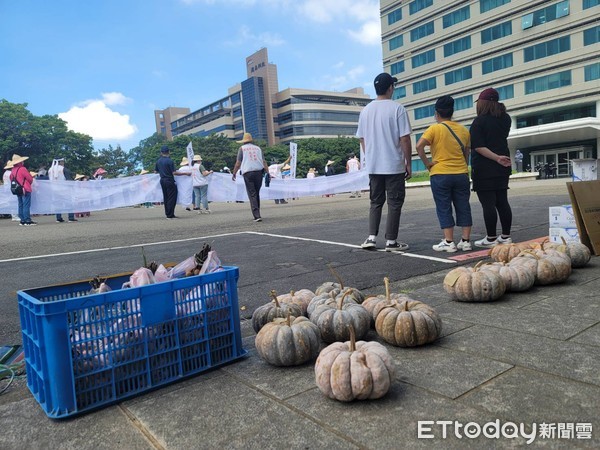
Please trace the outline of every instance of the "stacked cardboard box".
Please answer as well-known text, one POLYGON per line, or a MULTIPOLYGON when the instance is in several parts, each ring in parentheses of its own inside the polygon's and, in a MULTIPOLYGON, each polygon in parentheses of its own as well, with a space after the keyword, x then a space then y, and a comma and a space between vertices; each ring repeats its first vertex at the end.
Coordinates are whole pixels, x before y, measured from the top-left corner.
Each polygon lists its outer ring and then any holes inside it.
POLYGON ((579 242, 580 240, 572 205, 563 205, 561 206, 554 206, 549 208, 549 238, 551 242, 559 243, 563 242, 561 238, 564 238, 566 242, 579 242))

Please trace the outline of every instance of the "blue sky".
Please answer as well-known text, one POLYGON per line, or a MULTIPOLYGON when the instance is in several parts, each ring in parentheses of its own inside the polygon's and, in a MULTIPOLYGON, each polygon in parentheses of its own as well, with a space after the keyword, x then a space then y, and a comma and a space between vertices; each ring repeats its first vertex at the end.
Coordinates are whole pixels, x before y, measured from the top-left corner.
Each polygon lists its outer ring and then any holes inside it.
POLYGON ((153 111, 171 106, 188 107, 195 110, 227 95, 227 89, 246 78, 245 58, 263 47, 268 47, 270 61, 278 66, 280 90, 290 87, 341 91, 360 86, 373 97, 372 79, 382 70, 382 53, 380 41, 379 0, 17 0, 0 0, 0 97, 15 103, 28 103, 29 110, 35 115, 58 114, 68 122, 70 128, 92 135, 96 148, 119 144, 127 151, 155 132, 153 111))

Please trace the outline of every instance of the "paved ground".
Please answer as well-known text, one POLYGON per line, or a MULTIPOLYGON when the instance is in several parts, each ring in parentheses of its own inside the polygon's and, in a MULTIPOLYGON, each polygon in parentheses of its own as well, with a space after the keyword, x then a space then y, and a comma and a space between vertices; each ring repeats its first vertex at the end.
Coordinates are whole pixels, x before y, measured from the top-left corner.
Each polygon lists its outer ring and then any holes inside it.
MULTIPOLYGON (((444 440, 441 425, 432 425, 433 439, 417 439, 418 421, 458 421, 462 423, 524 423, 528 433, 535 422, 538 432, 533 446, 598 448, 600 444, 600 306, 597 296, 600 285, 600 262, 594 257, 590 266, 577 270, 565 284, 508 295, 493 304, 464 304, 449 301, 440 284, 448 269, 473 260, 457 262, 430 249, 440 236, 428 188, 410 189, 402 219, 401 238, 412 246, 406 256, 359 250, 366 233, 368 200, 341 196, 301 199, 286 205, 264 204, 264 223, 251 222, 248 204, 213 204, 212 216, 198 216, 180 211, 181 220, 165 221, 159 209, 128 208, 97 213, 74 224, 55 224, 50 216, 38 218, 41 226, 23 229, 3 219, 0 223, 4 243, 0 256, 0 344, 20 343, 20 328, 15 299, 15 290, 132 270, 141 264, 141 243, 148 257, 162 262, 179 261, 198 250, 203 242, 211 242, 225 264, 240 266, 239 293, 244 344, 250 355, 238 362, 78 418, 59 421, 48 420, 21 380, 0 397, 0 448, 354 448, 409 448, 422 446, 482 448, 524 445, 524 438, 457 438, 452 427, 444 440), (384 400, 341 404, 324 398, 315 387, 312 364, 288 369, 272 368, 257 357, 248 317, 255 308, 266 301, 267 291, 312 288, 332 278, 325 266, 330 262, 347 282, 370 294, 383 293, 382 278, 389 275, 394 289, 435 306, 443 318, 444 334, 435 344, 413 350, 387 346, 398 366, 397 382, 384 400), (541 429, 553 430, 541 423, 554 424, 554 439, 542 438, 541 429), (591 440, 583 440, 586 424, 592 424, 591 440)), ((518 241, 538 238, 547 233, 548 207, 570 202, 563 180, 513 182, 510 194, 515 217, 514 236, 518 241)), ((480 208, 473 197, 474 238, 483 234, 480 208)))

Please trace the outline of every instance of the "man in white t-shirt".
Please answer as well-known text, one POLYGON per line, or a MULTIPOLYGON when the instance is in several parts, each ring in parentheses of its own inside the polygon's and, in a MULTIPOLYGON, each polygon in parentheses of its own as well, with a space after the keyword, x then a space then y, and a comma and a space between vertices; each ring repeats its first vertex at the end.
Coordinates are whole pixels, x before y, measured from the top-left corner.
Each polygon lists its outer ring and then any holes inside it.
MULTIPOLYGON (((269 165, 268 170, 271 179, 283 179, 282 171, 284 167, 288 164, 292 157, 290 156, 281 164, 276 163, 269 165)), ((275 204, 287 204, 288 202, 284 199, 275 199, 275 204)))
POLYGON ((263 221, 260 214, 260 197, 259 193, 262 185, 263 173, 263 169, 267 174, 269 169, 264 159, 261 148, 253 144, 253 139, 252 134, 245 132, 241 141, 235 141, 243 145, 239 149, 235 165, 233 171, 232 178, 235 182, 238 170, 241 170, 255 223, 263 221))
MULTIPOLYGON (((360 163, 359 161, 353 153, 348 160, 346 166, 346 171, 347 173, 356 172, 356 171, 360 170, 360 163)), ((355 191, 351 192, 350 198, 361 197, 361 192, 359 191, 355 191)))
POLYGON ((387 197, 388 211, 385 236, 386 242, 386 251, 403 251, 408 249, 408 245, 397 241, 401 211, 405 197, 405 181, 411 177, 411 165, 412 147, 410 139, 411 127, 407 112, 401 104, 391 99, 394 91, 394 85, 399 80, 387 73, 381 73, 375 78, 374 83, 377 98, 367 105, 360 113, 357 134, 364 152, 370 183, 369 235, 361 246, 365 249, 375 249, 377 236, 381 219, 383 205, 387 197))

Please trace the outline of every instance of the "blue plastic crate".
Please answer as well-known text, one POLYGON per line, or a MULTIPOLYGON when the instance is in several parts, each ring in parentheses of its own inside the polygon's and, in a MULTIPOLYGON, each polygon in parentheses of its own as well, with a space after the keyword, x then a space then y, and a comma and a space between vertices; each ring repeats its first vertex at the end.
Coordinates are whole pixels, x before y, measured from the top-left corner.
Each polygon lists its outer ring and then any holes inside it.
POLYGON ((108 405, 232 361, 248 353, 242 348, 237 291, 238 267, 225 267, 223 271, 128 289, 120 289, 122 284, 129 279, 129 274, 110 277, 106 282, 113 290, 106 293, 88 295, 91 287, 88 281, 25 290, 17 292, 26 364, 28 387, 49 417, 63 418, 108 405))

